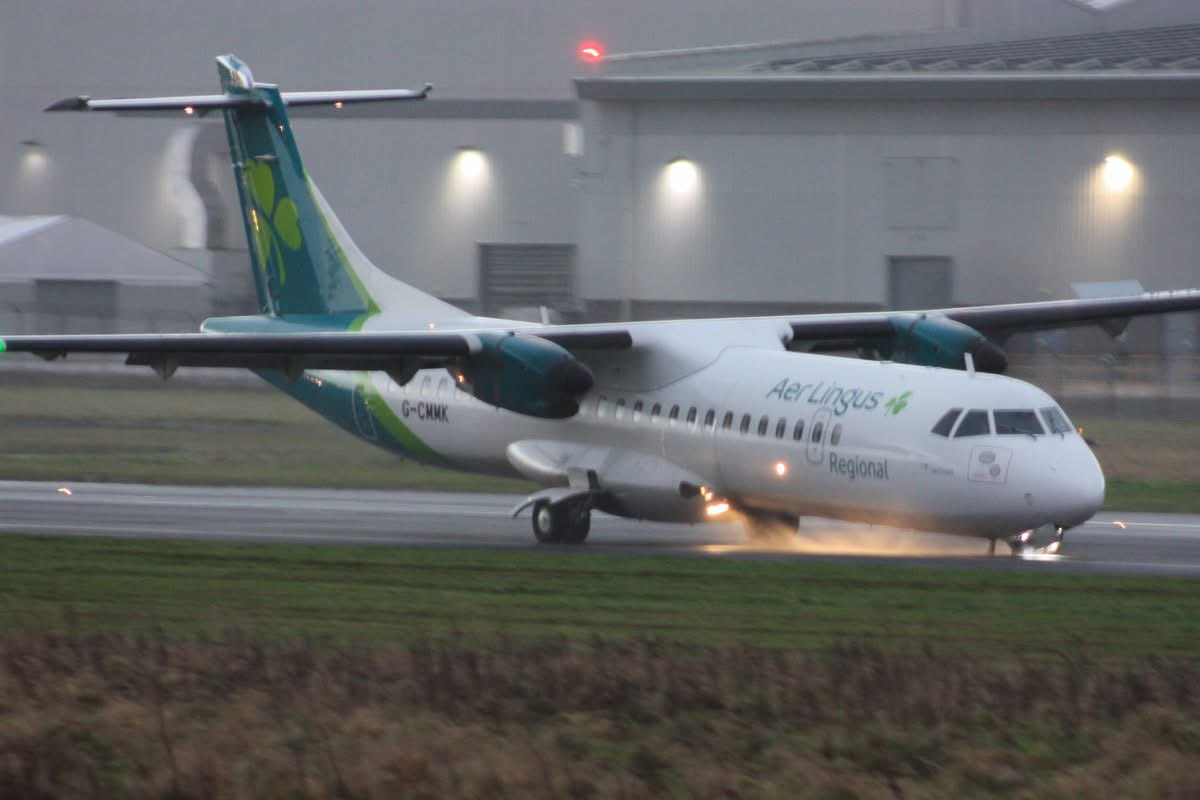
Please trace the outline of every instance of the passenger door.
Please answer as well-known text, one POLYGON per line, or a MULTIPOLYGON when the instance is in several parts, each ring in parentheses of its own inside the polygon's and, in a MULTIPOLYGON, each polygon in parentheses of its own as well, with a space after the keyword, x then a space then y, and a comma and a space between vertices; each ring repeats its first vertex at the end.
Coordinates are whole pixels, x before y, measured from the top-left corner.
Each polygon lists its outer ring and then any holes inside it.
POLYGON ((377 439, 377 432, 374 425, 373 416, 368 406, 363 384, 355 384, 352 397, 353 416, 357 430, 364 439, 373 440, 377 439))
POLYGON ((812 420, 807 435, 807 460, 814 465, 822 464, 824 454, 825 442, 829 435, 831 408, 822 408, 817 411, 812 420))

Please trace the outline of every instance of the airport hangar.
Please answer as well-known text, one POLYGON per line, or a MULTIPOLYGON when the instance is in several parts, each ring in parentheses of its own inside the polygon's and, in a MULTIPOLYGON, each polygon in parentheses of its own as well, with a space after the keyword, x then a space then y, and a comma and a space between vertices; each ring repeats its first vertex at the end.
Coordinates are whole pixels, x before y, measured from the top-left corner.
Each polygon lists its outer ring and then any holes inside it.
MULTIPOLYGON (((805 43, 716 47, 603 58, 575 82, 577 97, 528 90, 523 96, 438 96, 427 104, 386 110, 380 122, 298 123, 298 135, 311 171, 364 249, 400 277, 470 309, 499 313, 546 304, 571 320, 762 313, 1011 301, 1071 296, 1073 283, 1136 278, 1152 289, 1194 285, 1197 226, 1196 89, 1200 76, 1197 12, 1173 0, 1137 0, 1101 10, 1078 0, 938 0, 911 25, 928 33, 870 34, 873 19, 830 24, 831 38, 805 43)), ((225 277, 216 313, 251 309, 242 240, 220 126, 139 120, 51 119, 40 117, 45 134, 28 137, 7 206, 29 210, 25 198, 64 198, 79 212, 225 277), (37 186, 36 162, 80 156, 134 161, 135 187, 154 208, 130 198, 96 209, 95 189, 63 192, 63 182, 114 170, 112 163, 58 171, 48 186, 37 186)), ((1135 322, 1131 349, 1182 354, 1195 352, 1195 317, 1135 322)), ((329 88, 346 80, 271 73, 259 65, 259 77, 292 88, 329 88)), ((1063 340, 1043 336, 1041 346, 1061 349, 1063 340)))

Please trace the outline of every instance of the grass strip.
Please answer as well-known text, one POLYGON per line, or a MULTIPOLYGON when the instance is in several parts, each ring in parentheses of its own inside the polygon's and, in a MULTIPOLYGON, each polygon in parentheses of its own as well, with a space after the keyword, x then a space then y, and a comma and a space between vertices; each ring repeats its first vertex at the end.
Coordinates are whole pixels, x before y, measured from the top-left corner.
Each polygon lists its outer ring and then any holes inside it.
POLYGON ((1182 579, 1054 575, 1004 570, 962 570, 837 562, 655 558, 559 553, 7 536, 0 539, 0 629, 77 630, 85 632, 162 630, 174 637, 239 628, 271 637, 309 637, 331 641, 401 641, 430 636, 465 636, 472 640, 549 637, 627 639, 642 637, 709 646, 738 643, 816 651, 844 641, 867 642, 889 651, 928 645, 1007 657, 1017 653, 1053 654, 1065 648, 1098 657, 1196 654, 1200 649, 1200 582, 1182 579))

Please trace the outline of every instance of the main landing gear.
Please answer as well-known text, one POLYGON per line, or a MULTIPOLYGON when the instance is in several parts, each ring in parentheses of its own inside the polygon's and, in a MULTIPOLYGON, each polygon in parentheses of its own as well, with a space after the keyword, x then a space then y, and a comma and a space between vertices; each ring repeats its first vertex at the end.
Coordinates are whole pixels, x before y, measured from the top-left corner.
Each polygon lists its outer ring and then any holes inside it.
POLYGON ((545 500, 540 500, 534 504, 532 511, 532 525, 535 538, 541 544, 582 544, 586 539, 590 530, 590 497, 568 499, 554 504, 545 500))

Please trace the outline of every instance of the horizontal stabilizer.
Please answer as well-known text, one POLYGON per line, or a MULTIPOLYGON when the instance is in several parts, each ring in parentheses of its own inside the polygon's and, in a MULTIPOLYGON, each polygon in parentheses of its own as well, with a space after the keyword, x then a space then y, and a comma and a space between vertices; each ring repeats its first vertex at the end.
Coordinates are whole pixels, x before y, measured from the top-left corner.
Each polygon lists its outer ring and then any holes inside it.
MULTIPOLYGON (((124 115, 154 116, 184 114, 202 116, 212 111, 259 107, 266 107, 266 102, 259 94, 227 93, 216 95, 188 95, 144 98, 98 99, 82 96, 63 99, 48 106, 44 111, 106 111, 124 115)), ((337 109, 349 105, 418 100, 425 100, 433 89, 430 83, 419 89, 354 90, 336 91, 282 92, 281 97, 286 106, 300 108, 324 106, 337 109)))

